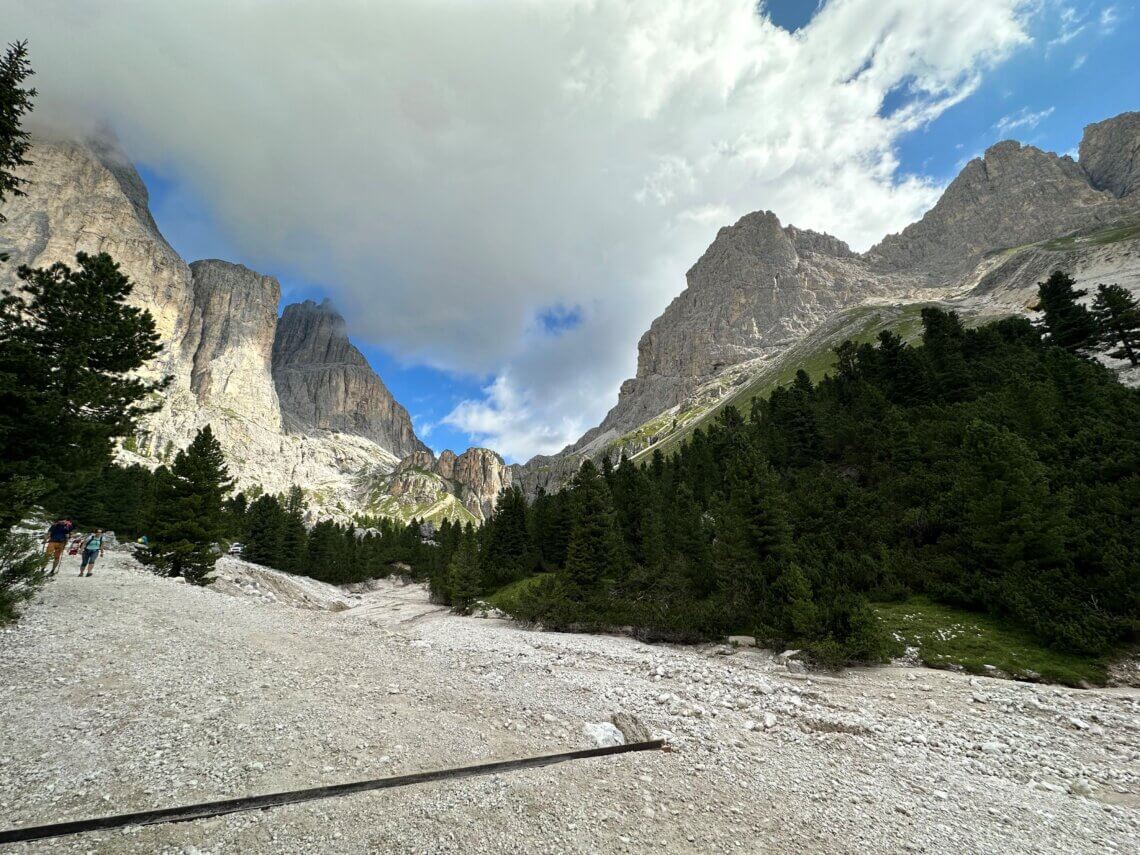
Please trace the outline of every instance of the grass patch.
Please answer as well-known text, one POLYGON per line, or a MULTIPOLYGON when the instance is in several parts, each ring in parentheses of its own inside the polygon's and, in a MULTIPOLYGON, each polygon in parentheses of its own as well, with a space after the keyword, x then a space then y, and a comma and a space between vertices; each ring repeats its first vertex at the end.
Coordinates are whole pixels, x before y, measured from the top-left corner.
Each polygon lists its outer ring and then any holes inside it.
POLYGON ((904 602, 875 604, 875 611, 895 638, 909 647, 917 647, 919 659, 928 667, 943 668, 958 666, 972 674, 989 674, 986 664, 1019 679, 1041 680, 1075 686, 1082 682, 1097 685, 1105 683, 1106 673, 1103 661, 1044 647, 1030 634, 988 615, 966 611, 935 603, 925 598, 915 597, 904 602))
POLYGON ((520 580, 503 587, 485 599, 487 603, 505 613, 513 615, 517 611, 520 598, 529 593, 546 578, 547 574, 538 574, 520 580))
POLYGON ((1040 247, 1050 251, 1066 251, 1083 246, 1096 245, 1106 245, 1122 241, 1140 238, 1140 220, 1133 220, 1116 223, 1100 230, 1072 235, 1043 242, 1040 247))

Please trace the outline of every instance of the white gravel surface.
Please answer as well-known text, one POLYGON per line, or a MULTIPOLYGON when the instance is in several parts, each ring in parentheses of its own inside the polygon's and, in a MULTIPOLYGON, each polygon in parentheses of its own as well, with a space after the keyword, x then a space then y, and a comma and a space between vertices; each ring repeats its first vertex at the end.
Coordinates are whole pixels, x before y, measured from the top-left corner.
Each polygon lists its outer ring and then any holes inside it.
POLYGON ((676 745, 677 752, 633 754, 485 778, 437 783, 189 823, 97 833, 10 847, 10 851, 151 853, 566 852, 1140 852, 1140 690, 1084 691, 982 679, 923 669, 887 668, 824 676, 793 672, 764 651, 644 645, 628 638, 529 632, 497 620, 454 617, 428 603, 422 587, 387 583, 356 597, 306 580, 294 594, 287 578, 274 580, 267 598, 238 562, 226 562, 219 590, 204 590, 149 575, 124 552, 111 552, 90 579, 76 578, 70 559, 18 625, 0 632, 0 823, 30 825, 589 747, 614 713, 627 712, 676 745), (317 610, 342 600, 355 607, 339 611, 317 610))

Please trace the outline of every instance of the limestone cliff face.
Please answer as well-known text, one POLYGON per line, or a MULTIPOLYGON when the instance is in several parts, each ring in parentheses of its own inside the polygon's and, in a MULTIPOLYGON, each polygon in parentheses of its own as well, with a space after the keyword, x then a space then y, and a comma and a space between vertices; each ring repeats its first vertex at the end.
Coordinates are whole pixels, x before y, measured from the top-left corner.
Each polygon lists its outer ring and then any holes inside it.
POLYGON ((510 468, 506 466, 500 455, 490 449, 480 448, 470 448, 455 459, 452 480, 464 488, 460 498, 465 506, 478 516, 485 518, 490 515, 494 508, 499 494, 503 488, 511 486, 512 481, 510 468))
POLYGON ((306 302, 287 306, 278 322, 272 357, 273 377, 286 427, 293 432, 334 431, 366 437, 400 457, 426 448, 415 435, 408 412, 397 402, 361 353, 348 340, 344 319, 328 303, 306 302))
POLYGON ((1088 176, 1093 187, 1107 191, 1118 197, 1133 196, 1140 194, 1140 112, 1130 112, 1086 127, 1079 149, 1080 164, 1088 176))
POLYGON ((744 216, 734 226, 722 228, 711 245, 687 274, 687 287, 654 322, 639 342, 637 375, 622 386, 618 404, 598 428, 584 436, 572 449, 581 450, 602 435, 617 435, 680 403, 690 390, 722 369, 776 352, 804 336, 824 318, 845 307, 864 301, 906 291, 906 286, 893 275, 874 271, 842 242, 830 236, 782 225, 772 212, 758 212, 744 216))
POLYGON ((190 264, 194 289, 194 303, 182 347, 191 368, 190 386, 201 403, 237 412, 270 430, 281 430, 281 413, 271 374, 272 349, 276 329, 280 287, 276 279, 259 274, 241 265, 218 260, 202 260, 190 264))
POLYGON ((0 287, 15 284, 15 271, 22 264, 43 268, 59 261, 74 267, 76 252, 109 253, 135 285, 131 302, 152 312, 164 350, 145 372, 152 376, 175 375, 170 396, 185 396, 189 389, 189 374, 182 346, 193 303, 193 286, 190 270, 159 232, 149 212, 146 186, 110 138, 102 138, 84 143, 69 141, 35 141, 27 156, 33 164, 21 171, 26 195, 8 198, 3 209, 8 221, 0 227, 0 250, 12 253, 10 263, 0 266, 0 287))
POLYGON ((454 452, 449 449, 445 449, 441 454, 436 464, 436 471, 443 477, 447 479, 454 479, 455 465, 457 458, 454 452))
MULTIPOLYGON (((9 221, 0 226, 0 251, 11 252, 12 262, 0 266, 0 287, 14 285, 18 265, 46 266, 58 261, 73 265, 76 252, 108 252, 134 284, 131 302, 154 316, 163 350, 141 374, 173 377, 160 410, 144 419, 138 436, 120 453, 128 460, 154 466, 188 444, 198 429, 209 423, 223 447, 230 469, 241 486, 258 485, 269 492, 281 492, 296 483, 306 489, 318 515, 346 515, 362 506, 364 496, 358 484, 364 473, 389 472, 402 454, 418 446, 406 417, 346 338, 332 336, 320 325, 303 330, 293 329, 288 348, 292 368, 301 369, 300 354, 320 354, 322 371, 330 362, 353 361, 355 385, 341 391, 350 397, 362 388, 361 422, 346 419, 306 432, 286 432, 272 370, 280 289, 276 280, 239 265, 211 259, 187 265, 162 237, 149 211, 147 191, 139 175, 111 138, 83 141, 36 141, 28 155, 33 164, 24 170, 26 196, 8 199, 3 210, 9 221), (396 428, 388 435, 366 416, 383 409, 383 395, 396 428), (373 440, 395 436, 398 455, 373 440)), ((324 397, 313 406, 317 412, 327 409, 324 397)))

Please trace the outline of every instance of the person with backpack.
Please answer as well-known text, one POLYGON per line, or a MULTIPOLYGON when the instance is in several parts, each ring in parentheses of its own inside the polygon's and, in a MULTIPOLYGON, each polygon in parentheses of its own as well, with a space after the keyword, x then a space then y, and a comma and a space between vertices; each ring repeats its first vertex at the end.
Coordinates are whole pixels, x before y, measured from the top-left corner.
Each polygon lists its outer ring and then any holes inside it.
POLYGON ((73 527, 71 521, 64 519, 59 519, 49 528, 45 539, 45 553, 52 558, 52 565, 49 575, 55 575, 59 565, 71 531, 73 527))
POLYGON ((95 564, 97 558, 102 555, 104 547, 104 534, 102 529, 98 529, 84 540, 81 551, 82 555, 79 577, 85 576, 90 577, 92 574, 91 570, 95 564))

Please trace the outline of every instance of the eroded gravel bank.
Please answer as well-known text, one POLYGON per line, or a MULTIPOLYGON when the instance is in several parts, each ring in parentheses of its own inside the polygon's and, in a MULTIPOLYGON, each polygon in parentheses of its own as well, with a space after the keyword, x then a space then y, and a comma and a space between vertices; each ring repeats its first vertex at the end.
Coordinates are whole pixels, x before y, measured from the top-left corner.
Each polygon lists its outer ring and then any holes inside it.
POLYGON ((122 553, 111 553, 91 580, 65 574, 51 583, 18 626, 0 634, 0 822, 26 825, 588 747, 583 725, 629 711, 678 747, 677 753, 631 755, 488 778, 429 785, 178 825, 102 833, 12 847, 12 851, 277 853, 430 852, 1140 852, 1140 690, 1082 691, 988 680, 922 669, 888 668, 825 676, 791 673, 765 652, 644 645, 627 638, 527 632, 504 622, 450 616, 426 603, 422 589, 386 584, 339 612, 291 607, 286 584, 271 596, 250 596, 236 583, 223 586, 234 597, 153 577, 122 553))

